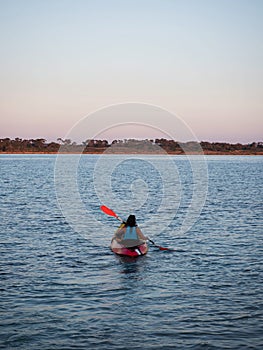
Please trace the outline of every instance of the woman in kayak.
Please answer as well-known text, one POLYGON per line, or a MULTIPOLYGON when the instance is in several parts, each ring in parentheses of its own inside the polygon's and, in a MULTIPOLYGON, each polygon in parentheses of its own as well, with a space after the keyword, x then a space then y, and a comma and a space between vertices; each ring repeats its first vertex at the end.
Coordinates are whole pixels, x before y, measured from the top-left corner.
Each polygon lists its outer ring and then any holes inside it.
POLYGON ((116 241, 126 246, 135 246, 140 244, 144 242, 141 241, 145 241, 148 240, 148 237, 144 236, 140 229, 137 225, 136 223, 136 219, 135 215, 130 215, 125 223, 119 228, 115 234, 115 237, 116 241))

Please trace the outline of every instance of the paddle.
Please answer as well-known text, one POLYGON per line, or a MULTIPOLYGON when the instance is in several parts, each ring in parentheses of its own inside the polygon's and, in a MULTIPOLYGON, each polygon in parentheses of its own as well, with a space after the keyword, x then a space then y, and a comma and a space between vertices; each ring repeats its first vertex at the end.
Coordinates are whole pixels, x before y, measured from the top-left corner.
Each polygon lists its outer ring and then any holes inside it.
POLYGON ((123 221, 114 211, 107 207, 103 205, 100 208, 104 213, 110 216, 112 216, 116 218, 120 221, 123 222, 123 221))
MULTIPOLYGON (((118 219, 119 221, 123 222, 123 220, 111 209, 103 205, 100 208, 104 213, 110 216, 112 216, 118 219)), ((150 242, 156 247, 160 249, 158 250, 163 250, 174 251, 176 250, 168 248, 162 247, 160 246, 155 244, 155 242, 148 238, 149 242, 150 242)))

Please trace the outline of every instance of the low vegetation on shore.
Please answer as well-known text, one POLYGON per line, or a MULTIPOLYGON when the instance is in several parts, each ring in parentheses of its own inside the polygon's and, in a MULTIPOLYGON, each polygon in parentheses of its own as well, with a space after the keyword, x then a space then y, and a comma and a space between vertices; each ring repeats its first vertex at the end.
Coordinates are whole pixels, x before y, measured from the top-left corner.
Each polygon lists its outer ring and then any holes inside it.
POLYGON ((263 142, 255 142, 247 144, 238 143, 234 144, 222 142, 197 142, 193 141, 187 142, 179 142, 162 138, 153 140, 139 140, 133 139, 115 140, 110 143, 106 140, 88 140, 79 144, 69 139, 64 140, 60 138, 55 142, 47 142, 44 138, 32 139, 27 139, 17 138, 13 139, 5 138, 0 140, 0 153, 79 153, 83 153, 98 154, 106 152, 111 153, 152 153, 161 154, 165 152, 171 154, 198 154, 203 152, 205 154, 227 154, 248 155, 259 154, 263 155, 263 142))

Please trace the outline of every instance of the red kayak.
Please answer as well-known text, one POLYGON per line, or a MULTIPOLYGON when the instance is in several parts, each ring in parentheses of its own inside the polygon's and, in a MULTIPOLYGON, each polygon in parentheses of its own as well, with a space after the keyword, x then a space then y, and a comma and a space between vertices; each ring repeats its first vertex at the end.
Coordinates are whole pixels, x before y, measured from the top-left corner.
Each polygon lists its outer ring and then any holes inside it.
POLYGON ((136 257, 144 255, 148 252, 148 246, 146 242, 143 242, 142 244, 130 247, 126 247, 126 246, 118 242, 117 242, 115 238, 113 238, 110 247, 113 252, 118 255, 123 256, 136 257))

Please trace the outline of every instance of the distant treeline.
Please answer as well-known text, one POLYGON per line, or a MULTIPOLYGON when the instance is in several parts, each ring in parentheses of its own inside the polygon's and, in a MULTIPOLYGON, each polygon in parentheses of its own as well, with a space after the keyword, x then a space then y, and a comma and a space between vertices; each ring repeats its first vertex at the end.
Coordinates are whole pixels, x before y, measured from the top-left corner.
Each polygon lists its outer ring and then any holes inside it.
POLYGON ((13 139, 5 138, 0 140, 0 153, 55 153, 59 152, 72 153, 102 153, 106 150, 111 150, 116 153, 125 153, 130 151, 137 153, 153 153, 161 150, 171 154, 199 153, 201 148, 205 154, 263 154, 263 142, 255 142, 247 144, 238 143, 234 144, 221 142, 200 142, 200 143, 193 141, 183 143, 178 141, 163 139, 165 138, 158 139, 134 140, 136 139, 115 140, 110 143, 106 140, 88 140, 79 144, 69 139, 64 140, 60 138, 55 142, 47 142, 45 138, 31 139, 25 139, 17 138, 13 139))

